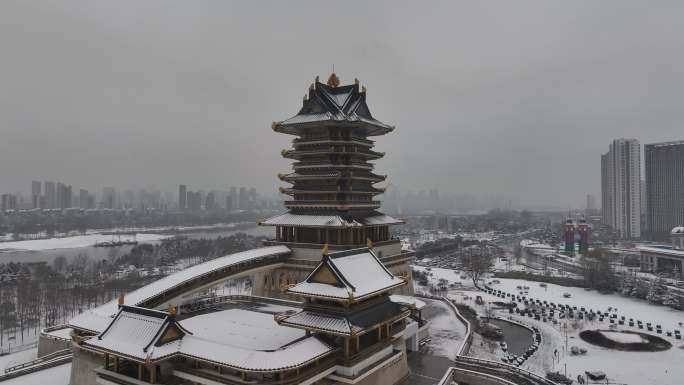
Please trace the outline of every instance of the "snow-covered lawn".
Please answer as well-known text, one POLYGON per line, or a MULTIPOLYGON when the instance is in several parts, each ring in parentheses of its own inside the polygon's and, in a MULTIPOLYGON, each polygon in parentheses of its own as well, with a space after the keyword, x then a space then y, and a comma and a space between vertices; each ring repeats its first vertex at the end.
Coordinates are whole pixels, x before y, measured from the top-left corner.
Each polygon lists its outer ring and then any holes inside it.
POLYGON ((1 356, 0 357, 0 372, 4 372, 4 369, 10 366, 30 361, 36 359, 37 355, 37 348, 33 348, 22 351, 1 356))
POLYGON ((650 322, 655 325, 660 324, 664 330, 684 329, 679 323, 684 323, 684 312, 669 308, 669 307, 651 304, 646 301, 616 294, 603 295, 595 291, 589 291, 581 288, 569 287, 547 284, 546 288, 540 287, 539 283, 513 279, 500 279, 501 284, 492 284, 493 288, 518 295, 517 286, 530 286, 527 297, 556 303, 567 304, 594 310, 607 311, 610 306, 620 316, 624 316, 628 319, 640 320, 645 324, 650 322), (563 293, 569 293, 572 297, 564 298, 563 293))
MULTIPOLYGON (((684 376, 684 343, 664 334, 651 333, 667 340, 674 345, 670 350, 655 352, 631 352, 608 349, 589 344, 578 337, 581 330, 608 329, 608 321, 561 321, 558 325, 497 311, 499 316, 521 322, 530 326, 537 326, 542 334, 542 343, 539 350, 520 367, 543 375, 548 371, 553 370, 563 372, 567 369, 568 377, 575 378, 586 371, 604 371, 612 383, 634 385, 662 385, 679 384, 684 376), (574 356, 569 352, 572 346, 586 349, 588 354, 574 356), (558 358, 554 359, 554 351, 558 351, 558 358)), ((605 311, 609 307, 618 308, 618 314, 640 319, 644 322, 661 323, 665 330, 675 328, 680 320, 684 320, 684 313, 662 306, 653 305, 641 300, 614 295, 603 295, 599 293, 578 288, 563 287, 549 284, 546 290, 537 283, 520 280, 500 279, 501 283, 493 286, 498 289, 518 294, 517 286, 529 286, 529 297, 560 303, 565 303, 605 311), (565 292, 571 293, 571 298, 562 297, 565 292)), ((502 299, 482 292, 467 290, 451 290, 449 296, 458 302, 467 304, 484 314, 485 306, 475 305, 473 298, 479 294, 486 302, 503 301, 502 299)), ((492 351, 486 342, 480 346, 481 340, 476 338, 471 349, 471 355, 482 358, 495 359, 502 354, 498 351, 492 351)), ((616 340, 623 337, 625 342, 636 342, 628 333, 617 333, 622 330, 648 332, 628 325, 619 325, 609 338, 616 340)))
POLYGON ((601 331, 600 334, 609 339, 616 342, 625 344, 636 343, 648 342, 647 340, 638 334, 627 333, 611 331, 601 331))

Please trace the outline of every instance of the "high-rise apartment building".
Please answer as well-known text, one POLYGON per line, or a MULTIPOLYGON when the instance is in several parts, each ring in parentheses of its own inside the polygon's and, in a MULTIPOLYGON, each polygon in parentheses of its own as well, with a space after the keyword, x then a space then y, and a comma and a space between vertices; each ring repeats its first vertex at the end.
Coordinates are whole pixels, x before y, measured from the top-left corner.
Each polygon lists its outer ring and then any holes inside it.
POLYGON ((57 204, 56 195, 56 187, 54 182, 46 181, 44 183, 44 189, 46 208, 51 209, 55 208, 57 204))
POLYGON ((601 156, 602 195, 602 215, 603 223, 613 228, 621 238, 639 238, 641 234, 641 176, 640 145, 637 139, 616 139, 610 144, 608 152, 601 156))
POLYGON ((41 194, 41 182, 39 181, 32 181, 31 188, 31 196, 32 208, 37 209, 35 208, 40 208, 41 194))
POLYGON ((179 185, 178 206, 180 211, 181 210, 185 210, 187 207, 187 186, 185 185, 179 185))
POLYGON ((649 238, 655 240, 666 240, 670 235, 670 231, 676 226, 684 225, 684 141, 669 142, 648 144, 644 145, 644 150, 646 197, 646 219, 649 238))
POLYGON ((88 201, 89 195, 88 190, 84 189, 80 189, 79 192, 79 203, 78 207, 82 209, 88 209, 88 201))

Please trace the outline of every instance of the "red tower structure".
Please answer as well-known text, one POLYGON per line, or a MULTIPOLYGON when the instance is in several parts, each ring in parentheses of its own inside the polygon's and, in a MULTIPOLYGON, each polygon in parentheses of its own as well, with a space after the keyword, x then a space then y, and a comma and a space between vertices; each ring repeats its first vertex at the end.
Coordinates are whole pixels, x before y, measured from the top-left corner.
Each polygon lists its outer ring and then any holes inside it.
POLYGON ((588 253, 589 235, 589 228, 586 220, 583 216, 580 220, 578 225, 579 241, 579 253, 584 254, 588 253))
POLYGON ((569 214, 566 220, 564 229, 565 231, 564 241, 565 239, 565 246, 564 251, 568 254, 573 256, 575 249, 574 244, 575 246, 575 226, 569 214))

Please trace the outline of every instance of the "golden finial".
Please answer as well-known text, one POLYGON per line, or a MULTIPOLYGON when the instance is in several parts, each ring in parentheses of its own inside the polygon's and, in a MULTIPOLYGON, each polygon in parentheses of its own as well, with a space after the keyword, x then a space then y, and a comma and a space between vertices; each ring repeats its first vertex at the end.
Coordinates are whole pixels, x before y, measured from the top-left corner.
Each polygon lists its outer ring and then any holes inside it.
POLYGON ((331 87, 338 87, 340 83, 340 80, 334 72, 332 72, 327 81, 327 85, 331 87))
POLYGON ((373 243, 371 239, 369 238, 367 238, 367 247, 368 249, 372 249, 373 247, 373 243))
POLYGON ((325 243, 323 246, 322 251, 322 255, 324 255, 324 256, 328 254, 328 250, 329 248, 328 243, 325 243))
POLYGON ((354 83, 355 85, 359 85, 360 82, 359 82, 358 78, 354 78, 354 83))
POLYGON ((177 313, 177 309, 171 304, 169 304, 168 307, 168 311, 169 315, 175 316, 177 313))
POLYGON ((119 306, 123 306, 124 304, 124 294, 122 293, 120 293, 117 299, 118 304, 119 306))

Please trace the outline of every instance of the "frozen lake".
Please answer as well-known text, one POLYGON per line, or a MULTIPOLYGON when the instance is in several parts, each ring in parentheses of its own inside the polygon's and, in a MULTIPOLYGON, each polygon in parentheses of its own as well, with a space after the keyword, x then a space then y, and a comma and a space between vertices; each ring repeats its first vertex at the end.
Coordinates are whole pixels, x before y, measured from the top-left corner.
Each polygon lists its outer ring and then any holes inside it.
MULTIPOLYGON (((121 255, 127 253, 133 246, 124 246, 112 248, 93 247, 96 242, 111 241, 113 235, 97 234, 87 234, 89 235, 58 238, 0 243, 0 263, 19 262, 46 262, 50 263, 58 256, 64 256, 70 259, 78 254, 85 253, 92 259, 106 259, 109 253, 113 250, 121 255)), ((256 226, 238 230, 226 229, 219 231, 206 231, 179 233, 179 234, 194 239, 204 238, 209 239, 232 235, 238 233, 244 233, 255 236, 273 236, 273 228, 256 226)), ((136 234, 136 239, 141 243, 157 243, 172 235, 166 234, 158 234, 145 232, 136 234)), ((121 235, 121 240, 132 239, 133 235, 121 235)), ((115 236, 114 240, 118 240, 118 236, 115 236)))

